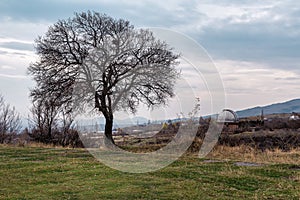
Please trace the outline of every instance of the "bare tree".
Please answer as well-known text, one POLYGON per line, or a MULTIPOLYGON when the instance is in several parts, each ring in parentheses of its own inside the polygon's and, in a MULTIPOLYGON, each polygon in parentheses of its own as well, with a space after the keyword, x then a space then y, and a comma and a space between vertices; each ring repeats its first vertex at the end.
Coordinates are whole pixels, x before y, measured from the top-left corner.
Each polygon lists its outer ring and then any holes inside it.
POLYGON ((21 127, 21 119, 15 108, 6 103, 3 97, 3 96, 0 95, 0 143, 8 142, 9 143, 12 138, 12 136, 19 132, 21 127))
POLYGON ((57 106, 52 102, 48 100, 42 99, 37 100, 33 101, 33 106, 31 109, 30 123, 32 127, 31 134, 30 136, 35 140, 39 142, 48 143, 52 142, 52 140, 53 130, 57 129, 57 119, 58 113, 59 111, 57 106))
POLYGON ((71 111, 70 104, 66 103, 66 99, 67 93, 62 93, 55 91, 45 91, 44 88, 38 87, 31 91, 32 101, 33 105, 31 109, 30 124, 32 126, 31 137, 38 142, 59 144, 61 139, 67 135, 70 129, 74 119, 73 113, 71 111))
POLYGON ((29 67, 29 72, 37 83, 37 87, 41 88, 43 92, 53 92, 60 95, 66 101, 60 101, 65 103, 75 99, 79 106, 84 110, 87 108, 95 108, 103 114, 106 120, 105 128, 106 144, 114 143, 112 136, 112 131, 114 115, 114 111, 124 110, 128 110, 135 113, 140 103, 146 104, 149 108, 167 103, 167 99, 174 95, 173 88, 180 73, 175 69, 179 55, 173 53, 171 48, 165 43, 155 38, 152 32, 148 30, 137 30, 127 21, 121 19, 117 20, 105 15, 94 12, 89 12, 85 13, 76 13, 75 17, 59 21, 49 28, 48 32, 43 37, 39 37, 36 41, 36 49, 40 59, 29 67))

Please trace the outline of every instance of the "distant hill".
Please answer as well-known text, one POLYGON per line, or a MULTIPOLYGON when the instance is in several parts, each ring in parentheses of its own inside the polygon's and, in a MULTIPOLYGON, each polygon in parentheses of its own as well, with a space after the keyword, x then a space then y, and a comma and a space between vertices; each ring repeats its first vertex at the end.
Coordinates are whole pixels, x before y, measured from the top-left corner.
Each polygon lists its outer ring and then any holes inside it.
POLYGON ((123 120, 117 119, 116 119, 114 123, 120 125, 118 126, 131 125, 144 124, 148 123, 148 119, 144 117, 142 117, 136 116, 136 117, 124 119, 123 120))
POLYGON ((260 106, 243 110, 239 111, 237 111, 238 116, 241 117, 247 117, 261 115, 262 109, 264 113, 264 115, 271 114, 285 113, 300 112, 300 99, 295 99, 286 102, 273 104, 265 106, 260 106))

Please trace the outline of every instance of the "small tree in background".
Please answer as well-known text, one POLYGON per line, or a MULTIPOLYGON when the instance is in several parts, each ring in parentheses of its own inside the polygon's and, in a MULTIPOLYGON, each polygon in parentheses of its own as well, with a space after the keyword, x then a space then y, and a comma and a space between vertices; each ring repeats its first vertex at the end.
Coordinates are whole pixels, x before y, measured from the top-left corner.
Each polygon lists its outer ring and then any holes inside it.
POLYGON ((61 93, 53 92, 49 93, 41 90, 41 88, 36 88, 30 92, 31 94, 33 105, 31 109, 30 123, 31 129, 29 133, 30 137, 35 141, 44 143, 64 146, 81 147, 83 146, 80 141, 78 131, 74 129, 74 116, 71 110, 70 105, 66 103, 66 96, 58 95, 61 93))
POLYGON ((52 99, 46 99, 41 97, 37 98, 39 99, 33 100, 33 105, 31 109, 30 123, 31 129, 31 133, 30 135, 35 141, 45 143, 51 143, 53 138, 53 134, 57 129, 58 123, 59 107, 54 104, 55 103, 50 100, 52 99))
POLYGON ((15 108, 6 103, 2 95, 0 95, 0 143, 10 143, 14 136, 20 131, 21 127, 21 120, 20 116, 15 109, 15 108))
POLYGON ((175 68, 179 55, 173 53, 166 43, 155 38, 151 31, 145 30, 135 30, 133 26, 127 21, 121 19, 117 20, 105 15, 94 12, 88 12, 86 13, 76 13, 74 17, 66 20, 61 20, 50 27, 46 34, 36 40, 36 49, 40 59, 29 67, 29 72, 37 83, 37 88, 44 93, 54 93, 64 99, 61 103, 66 104, 75 99, 79 103, 79 107, 84 111, 88 108, 95 108, 103 114, 106 120, 105 128, 106 144, 113 144, 112 132, 114 112, 121 110, 135 112, 141 103, 146 104, 149 108, 160 105, 165 104, 168 98, 174 95, 173 89, 179 74, 175 68))

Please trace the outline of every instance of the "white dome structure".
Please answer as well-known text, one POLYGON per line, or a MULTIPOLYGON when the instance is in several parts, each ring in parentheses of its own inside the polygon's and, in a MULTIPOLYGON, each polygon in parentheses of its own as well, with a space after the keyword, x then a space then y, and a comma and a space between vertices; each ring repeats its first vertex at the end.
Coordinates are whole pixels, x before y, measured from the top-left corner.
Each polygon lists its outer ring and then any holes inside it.
POLYGON ((233 110, 227 109, 225 109, 218 115, 217 120, 218 122, 225 123, 237 123, 239 121, 238 116, 233 110))

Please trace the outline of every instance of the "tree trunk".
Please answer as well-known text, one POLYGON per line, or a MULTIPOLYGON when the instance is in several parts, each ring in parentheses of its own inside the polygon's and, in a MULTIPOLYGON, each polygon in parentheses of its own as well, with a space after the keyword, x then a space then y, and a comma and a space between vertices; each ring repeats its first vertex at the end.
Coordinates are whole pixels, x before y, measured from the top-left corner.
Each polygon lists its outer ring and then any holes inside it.
POLYGON ((110 115, 105 117, 106 121, 105 126, 105 131, 104 135, 105 133, 104 142, 106 147, 112 147, 115 143, 112 136, 113 122, 113 115, 110 115))

